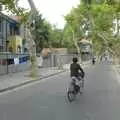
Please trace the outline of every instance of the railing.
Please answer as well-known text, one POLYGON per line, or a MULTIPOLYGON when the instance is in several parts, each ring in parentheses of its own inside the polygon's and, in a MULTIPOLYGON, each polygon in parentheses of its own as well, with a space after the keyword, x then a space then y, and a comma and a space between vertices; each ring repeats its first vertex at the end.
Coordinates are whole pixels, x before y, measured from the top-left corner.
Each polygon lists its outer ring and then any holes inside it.
POLYGON ((44 58, 43 61, 43 67, 60 67, 66 64, 68 64, 73 61, 72 60, 73 56, 75 56, 75 54, 49 54, 48 57, 44 58))
POLYGON ((7 53, 0 53, 0 75, 11 73, 18 72, 28 69, 29 65, 29 58, 28 54, 21 54, 7 53))
MULTIPOLYGON (((23 71, 28 70, 30 65, 29 56, 28 54, 21 54, 5 53, 0 53, 0 75, 11 73, 14 73, 23 71)), ((77 55, 73 54, 49 54, 47 57, 43 58, 42 66, 41 67, 45 68, 54 67, 58 67, 60 68, 67 64, 70 64, 72 62, 72 58, 77 55)))

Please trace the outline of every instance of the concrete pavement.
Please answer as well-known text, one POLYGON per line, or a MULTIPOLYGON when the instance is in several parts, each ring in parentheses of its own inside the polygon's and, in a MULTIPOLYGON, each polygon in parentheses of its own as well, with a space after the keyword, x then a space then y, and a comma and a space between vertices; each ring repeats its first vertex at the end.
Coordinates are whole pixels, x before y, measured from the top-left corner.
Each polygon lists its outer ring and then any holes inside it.
POLYGON ((69 81, 70 81, 69 72, 64 73, 57 75, 59 76, 54 76, 50 78, 48 78, 49 80, 26 87, 22 89, 18 89, 11 91, 11 92, 0 95, 0 119, 3 120, 120 120, 120 85, 117 80, 116 74, 112 67, 104 64, 103 64, 92 66, 88 68, 85 68, 86 75, 85 84, 85 91, 83 95, 77 97, 76 101, 72 103, 68 103, 66 96, 66 91, 69 81))
POLYGON ((120 65, 114 65, 112 66, 113 68, 116 73, 117 78, 119 83, 120 83, 120 65))
POLYGON ((39 80, 55 75, 65 71, 64 69, 58 69, 57 67, 55 68, 43 68, 37 69, 37 74, 35 78, 33 78, 29 77, 30 71, 26 71, 13 74, 9 74, 4 76, 0 76, 0 92, 3 92, 14 89, 15 88, 20 87, 27 84, 38 81, 39 80))

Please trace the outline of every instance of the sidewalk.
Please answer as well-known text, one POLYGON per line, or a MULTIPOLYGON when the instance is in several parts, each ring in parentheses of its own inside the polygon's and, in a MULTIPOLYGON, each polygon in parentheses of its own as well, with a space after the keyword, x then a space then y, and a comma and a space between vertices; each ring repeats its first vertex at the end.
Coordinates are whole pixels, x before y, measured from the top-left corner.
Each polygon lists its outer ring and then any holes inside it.
POLYGON ((29 77, 29 75, 30 71, 27 71, 16 73, 3 76, 0 76, 0 92, 2 92, 16 88, 24 85, 30 83, 46 78, 60 73, 66 71, 61 69, 60 71, 58 68, 39 68, 41 69, 37 69, 37 74, 36 78, 33 78, 29 77))
MULTIPOLYGON (((69 69, 70 64, 66 64, 68 65, 64 65, 63 68, 64 69, 58 69, 57 67, 55 68, 38 68, 37 70, 37 74, 36 78, 33 78, 35 79, 29 77, 29 75, 30 71, 26 71, 13 74, 9 74, 4 76, 0 76, 0 92, 3 92, 14 89, 15 88, 20 87, 26 84, 41 80, 45 78, 47 78, 51 76, 56 75, 63 72, 68 71, 69 69)), ((84 62, 82 65, 82 67, 84 67, 89 66, 90 62, 84 62)))
POLYGON ((119 85, 120 83, 120 65, 119 64, 117 65, 112 65, 112 67, 116 74, 115 74, 117 78, 119 85))
POLYGON ((120 74, 120 65, 113 65, 114 69, 120 74))

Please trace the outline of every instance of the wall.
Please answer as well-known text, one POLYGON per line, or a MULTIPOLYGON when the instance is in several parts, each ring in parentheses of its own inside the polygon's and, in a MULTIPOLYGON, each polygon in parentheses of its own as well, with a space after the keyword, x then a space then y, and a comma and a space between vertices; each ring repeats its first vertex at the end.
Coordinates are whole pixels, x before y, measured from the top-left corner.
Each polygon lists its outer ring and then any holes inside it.
MULTIPOLYGON (((13 51, 14 53, 18 53, 18 49, 17 48, 19 44, 21 47, 22 48, 22 38, 20 36, 10 36, 8 37, 9 43, 8 47, 12 47, 13 48, 13 51)), ((21 49, 22 50, 22 49, 21 49)), ((21 52, 22 52, 22 51, 21 52)))
POLYGON ((5 74, 18 72, 26 70, 28 70, 29 66, 29 62, 30 64, 29 59, 29 58, 28 54, 21 54, 7 53, 0 53, 0 75, 4 75, 5 74), (16 64, 14 60, 15 58, 19 59, 19 62, 16 64))
POLYGON ((62 54, 67 54, 68 52, 67 48, 44 48, 41 53, 42 53, 42 56, 47 57, 49 53, 62 54))
POLYGON ((21 47, 21 52, 22 54, 22 38, 19 36, 15 36, 16 38, 16 51, 18 54, 18 45, 20 45, 21 47))

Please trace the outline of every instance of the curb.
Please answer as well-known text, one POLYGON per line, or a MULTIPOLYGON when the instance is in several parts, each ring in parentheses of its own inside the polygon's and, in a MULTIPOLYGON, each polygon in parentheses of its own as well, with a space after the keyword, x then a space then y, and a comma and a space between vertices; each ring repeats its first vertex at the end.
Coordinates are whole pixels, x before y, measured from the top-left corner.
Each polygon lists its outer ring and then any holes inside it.
POLYGON ((55 73, 45 76, 42 77, 34 80, 29 81, 15 85, 11 86, 7 88, 0 89, 0 93, 1 93, 12 90, 16 88, 18 88, 28 84, 36 82, 40 80, 42 80, 46 78, 48 78, 52 76, 58 75, 58 74, 66 72, 68 70, 65 70, 55 73))

